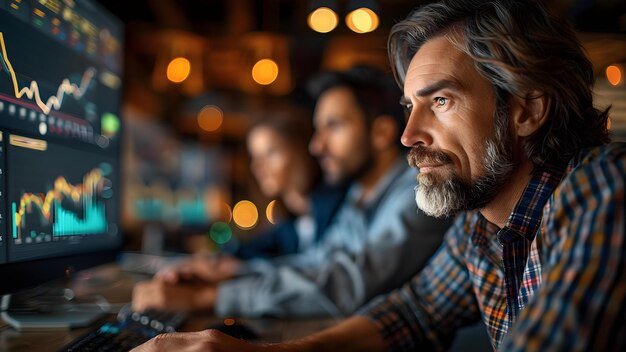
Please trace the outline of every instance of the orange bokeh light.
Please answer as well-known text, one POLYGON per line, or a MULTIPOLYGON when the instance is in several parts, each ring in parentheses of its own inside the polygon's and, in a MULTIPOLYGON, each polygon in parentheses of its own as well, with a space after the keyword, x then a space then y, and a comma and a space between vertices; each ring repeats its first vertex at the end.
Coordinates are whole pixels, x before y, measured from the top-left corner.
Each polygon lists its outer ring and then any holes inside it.
POLYGON ((315 10, 309 14, 308 19, 308 24, 310 28, 317 32, 322 33, 327 33, 333 30, 337 26, 338 22, 338 17, 336 13, 331 9, 327 7, 320 7, 315 10))
POLYGON ((371 32, 377 28, 379 24, 379 19, 377 14, 373 10, 364 7, 355 10, 351 12, 347 15, 345 20, 347 25, 350 29, 356 33, 366 33, 371 32))
POLYGON ((611 85, 615 86, 619 85, 622 81, 622 77, 623 75, 621 67, 617 65, 611 65, 606 68, 606 72, 605 72, 607 79, 611 85))
POLYGON ((273 60, 269 59, 260 59, 254 66, 252 70, 252 76, 255 82, 262 85, 268 85, 275 81, 278 75, 278 65, 273 60))
POLYGON ((167 67, 167 79, 175 83, 180 83, 187 79, 191 71, 191 65, 189 60, 183 57, 177 57, 170 62, 167 67))
POLYGON ((223 122, 223 114, 222 110, 218 107, 213 105, 207 105, 200 110, 197 117, 199 127, 204 130, 208 132, 212 132, 220 128, 223 122))
POLYGON ((251 202, 247 200, 242 200, 235 205, 233 209, 233 220, 237 226, 243 229, 249 229, 253 228, 256 224, 258 220, 258 211, 256 206, 251 202))

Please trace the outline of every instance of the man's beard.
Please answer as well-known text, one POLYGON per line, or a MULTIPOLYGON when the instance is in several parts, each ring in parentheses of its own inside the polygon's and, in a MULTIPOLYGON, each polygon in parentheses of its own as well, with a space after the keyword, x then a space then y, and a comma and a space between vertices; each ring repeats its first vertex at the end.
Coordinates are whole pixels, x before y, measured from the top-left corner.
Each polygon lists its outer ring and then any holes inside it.
POLYGON ((361 158, 351 170, 347 165, 350 164, 344 160, 339 160, 338 163, 341 166, 339 171, 335 174, 330 174, 326 171, 324 171, 324 180, 330 185, 338 186, 339 185, 346 185, 351 183, 357 181, 369 172, 374 167, 374 157, 372 147, 367 141, 363 141, 362 145, 355 154, 361 158))
MULTIPOLYGON (((486 141, 482 175, 468 182, 462 180, 456 172, 452 171, 450 177, 446 179, 442 179, 433 173, 418 174, 418 184, 416 188, 416 202, 419 208, 427 214, 434 217, 443 217, 453 215, 461 211, 480 209, 490 202, 506 182, 513 171, 515 167, 511 145, 507 143, 508 129, 508 118, 506 109, 501 108, 496 111, 495 118, 496 124, 494 137, 486 141)), ((412 148, 408 155, 409 164, 415 168, 420 162, 439 165, 443 168, 453 165, 450 157, 441 151, 431 150, 420 145, 412 148)))

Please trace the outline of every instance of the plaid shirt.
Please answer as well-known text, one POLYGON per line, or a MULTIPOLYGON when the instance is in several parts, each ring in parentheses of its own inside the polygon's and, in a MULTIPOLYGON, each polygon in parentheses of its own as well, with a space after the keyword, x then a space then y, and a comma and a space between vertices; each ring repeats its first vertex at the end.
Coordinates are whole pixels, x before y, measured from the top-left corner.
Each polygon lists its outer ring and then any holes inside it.
POLYGON ((385 296, 381 296, 359 311, 376 324, 392 351, 417 350, 444 350, 451 344, 455 330, 483 318, 495 350, 509 351, 544 350, 572 350, 622 351, 626 349, 626 245, 625 222, 626 144, 614 143, 579 153, 566 167, 546 167, 534 174, 509 218, 505 227, 501 229, 489 222, 477 211, 461 214, 447 233, 443 244, 424 270, 403 287, 385 296))

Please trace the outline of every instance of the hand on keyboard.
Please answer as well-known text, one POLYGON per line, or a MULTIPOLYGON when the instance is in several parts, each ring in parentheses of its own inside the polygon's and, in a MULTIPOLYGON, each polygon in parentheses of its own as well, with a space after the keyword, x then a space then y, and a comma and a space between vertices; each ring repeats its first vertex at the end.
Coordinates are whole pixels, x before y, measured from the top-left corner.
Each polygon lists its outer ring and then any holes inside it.
POLYGON ((166 332, 173 332, 182 325, 186 318, 185 314, 177 313, 171 313, 149 310, 141 313, 132 311, 130 304, 123 307, 118 314, 118 321, 113 323, 105 323, 94 330, 87 333, 81 336, 60 351, 82 352, 93 351, 127 351, 149 340, 159 334, 166 332))
POLYGON ((209 326, 208 329, 212 329, 217 330, 225 334, 239 339, 246 340, 257 340, 259 337, 258 333, 253 329, 237 320, 232 318, 225 318, 221 323, 209 326))
POLYGON ((272 350, 273 346, 252 344, 246 341, 235 338, 216 330, 203 330, 205 331, 168 334, 165 338, 153 339, 143 344, 132 350, 134 352, 181 351, 179 350, 204 352, 217 351, 257 352, 272 350))

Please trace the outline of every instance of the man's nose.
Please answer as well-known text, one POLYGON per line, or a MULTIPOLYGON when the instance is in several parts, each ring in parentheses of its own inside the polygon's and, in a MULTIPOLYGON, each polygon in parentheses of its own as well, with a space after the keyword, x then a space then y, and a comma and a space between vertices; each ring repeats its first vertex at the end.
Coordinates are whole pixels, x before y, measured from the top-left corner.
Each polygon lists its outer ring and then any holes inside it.
POLYGON ((420 109, 414 108, 410 114, 401 138, 401 142, 404 146, 409 147, 419 145, 430 146, 433 142, 432 134, 428 133, 430 120, 429 113, 420 109))

